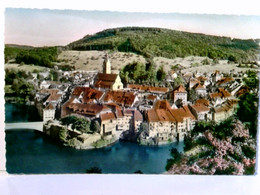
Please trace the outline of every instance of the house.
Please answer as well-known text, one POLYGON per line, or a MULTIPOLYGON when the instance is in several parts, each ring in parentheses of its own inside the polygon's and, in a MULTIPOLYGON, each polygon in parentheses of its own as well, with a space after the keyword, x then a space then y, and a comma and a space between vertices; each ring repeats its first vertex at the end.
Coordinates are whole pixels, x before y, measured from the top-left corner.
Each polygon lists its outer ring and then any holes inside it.
POLYGON ((116 131, 117 120, 114 112, 110 111, 110 112, 103 113, 100 115, 101 125, 101 130, 100 132, 101 136, 106 136, 113 137, 111 136, 115 135, 116 131))
POLYGON ((41 89, 40 91, 36 93, 35 100, 35 104, 39 114, 43 119, 43 121, 49 120, 50 119, 54 119, 56 114, 59 114, 60 106, 64 93, 61 91, 57 89, 41 89))
POLYGON ((240 88, 235 94, 236 97, 239 97, 244 94, 248 92, 249 92, 249 88, 246 86, 241 86, 240 88))
POLYGON ((79 102, 79 100, 74 97, 72 97, 62 105, 61 110, 61 116, 62 118, 69 115, 78 115, 90 118, 91 119, 97 118, 101 115, 100 114, 107 112, 112 110, 111 109, 105 105, 103 105, 96 103, 87 103, 87 104, 79 102))
POLYGON ((210 108, 206 106, 203 104, 196 104, 192 105, 189 105, 190 110, 193 115, 195 116, 196 120, 204 120, 206 121, 211 120, 210 108))
POLYGON ((190 78, 189 85, 189 89, 191 89, 200 82, 198 80, 194 78, 190 78))
POLYGON ((48 89, 50 85, 51 84, 47 81, 45 80, 41 82, 40 85, 40 89, 48 89))
POLYGON ((209 79, 203 76, 199 76, 197 79, 200 83, 206 86, 210 85, 211 83, 209 79))
POLYGON ((219 106, 216 107, 212 109, 212 120, 216 122, 219 122, 224 120, 231 116, 233 116, 236 108, 237 108, 238 102, 237 100, 231 99, 233 100, 228 100, 224 103, 219 106))
POLYGON ((146 116, 148 123, 148 127, 149 131, 148 133, 148 137, 156 138, 160 144, 160 142, 166 142, 170 140, 174 141, 175 140, 183 140, 185 135, 187 135, 189 132, 193 127, 195 118, 194 117, 187 106, 177 109, 172 109, 170 106, 169 102, 166 100, 160 100, 155 103, 153 109, 147 110, 146 115, 146 116))
POLYGON ((109 103, 105 105, 109 107, 110 107, 115 114, 116 118, 117 118, 116 125, 116 130, 119 131, 125 131, 129 130, 130 126, 130 122, 132 114, 128 114, 124 111, 122 110, 120 106, 115 103, 109 103))
POLYGON ((158 101, 158 96, 149 94, 149 95, 146 96, 146 99, 148 103, 151 102, 149 103, 154 103, 157 99, 158 101))
POLYGON ((118 91, 108 91, 104 96, 103 100, 105 103, 109 103, 113 102, 119 105, 127 107, 132 107, 134 104, 138 99, 136 95, 132 92, 118 91))
POLYGON ((128 130, 129 130, 133 132, 137 132, 139 130, 140 126, 143 121, 143 117, 141 113, 139 113, 141 112, 135 109, 126 109, 128 110, 124 110, 124 116, 127 117, 127 118, 129 122, 128 125, 129 123, 128 130))
POLYGON ((195 101, 195 104, 202 104, 208 107, 210 104, 209 100, 202 98, 198 99, 195 101))
POLYGON ((215 82, 216 82, 222 79, 222 74, 217 70, 216 69, 215 73, 212 74, 212 81, 215 82))
POLYGON ((186 105, 187 103, 187 92, 183 86, 184 85, 181 85, 179 86, 173 90, 173 100, 175 104, 178 100, 180 100, 183 105, 186 105))
POLYGON ((169 90, 168 88, 160 87, 156 87, 144 85, 142 85, 128 84, 127 87, 130 91, 131 90, 144 93, 144 92, 148 92, 154 94, 166 94, 169 90))
POLYGON ((173 80, 178 77, 177 73, 173 70, 171 70, 170 73, 170 75, 173 80))
POLYGON ((234 78, 229 77, 225 77, 221 79, 216 82, 216 85, 220 87, 226 87, 231 84, 234 80, 234 78))
POLYGON ((77 98, 80 103, 96 103, 100 102, 100 101, 104 94, 104 92, 91 88, 87 87, 75 87, 72 93, 71 97, 77 98))
POLYGON ((55 118, 55 112, 56 108, 55 107, 52 103, 49 103, 44 107, 42 113, 43 111, 42 117, 43 115, 43 121, 45 122, 50 120, 54 120, 55 118))
POLYGON ((219 88, 218 87, 217 92, 209 94, 210 100, 211 98, 211 103, 215 106, 221 104, 228 99, 231 98, 231 94, 226 90, 222 88, 219 88))
POLYGON ((39 89, 47 89, 52 88, 53 89, 57 89, 62 86, 62 84, 54 81, 47 81, 45 80, 41 82, 39 87, 41 88, 39 89))
POLYGON ((200 96, 206 96, 207 94, 206 87, 205 86, 200 84, 199 82, 198 84, 197 84, 192 88, 194 88, 196 93, 200 96))

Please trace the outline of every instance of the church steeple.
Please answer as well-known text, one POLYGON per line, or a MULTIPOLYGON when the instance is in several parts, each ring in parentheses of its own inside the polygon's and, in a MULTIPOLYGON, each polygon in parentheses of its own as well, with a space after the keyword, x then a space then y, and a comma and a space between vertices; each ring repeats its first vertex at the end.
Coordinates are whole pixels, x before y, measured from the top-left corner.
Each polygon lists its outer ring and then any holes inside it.
POLYGON ((111 64, 107 53, 104 61, 103 64, 103 73, 107 74, 111 74, 111 64))

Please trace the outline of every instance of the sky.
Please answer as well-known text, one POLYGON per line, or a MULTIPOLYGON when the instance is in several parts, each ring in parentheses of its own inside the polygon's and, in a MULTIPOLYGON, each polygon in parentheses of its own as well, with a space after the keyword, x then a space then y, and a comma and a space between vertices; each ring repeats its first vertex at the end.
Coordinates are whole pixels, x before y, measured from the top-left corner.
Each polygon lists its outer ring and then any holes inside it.
POLYGON ((260 38, 260 16, 219 15, 207 14, 194 14, 164 13, 118 12, 106 11, 91 11, 69 10, 32 9, 18 8, 7 8, 5 11, 5 44, 18 44, 36 46, 66 45, 83 37, 88 34, 93 34, 108 28, 122 27, 127 26, 158 27, 191 32, 195 32, 207 34, 225 36, 245 39, 254 38, 260 38))

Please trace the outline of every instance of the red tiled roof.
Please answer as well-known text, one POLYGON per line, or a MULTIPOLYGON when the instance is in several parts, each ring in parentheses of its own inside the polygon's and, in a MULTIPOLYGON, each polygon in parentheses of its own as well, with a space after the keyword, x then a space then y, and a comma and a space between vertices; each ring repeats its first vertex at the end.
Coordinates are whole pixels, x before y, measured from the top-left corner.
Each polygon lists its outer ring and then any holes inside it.
POLYGON ((214 110, 216 113, 219 112, 226 112, 230 110, 231 109, 232 109, 237 105, 238 101, 236 100, 228 100, 219 107, 214 108, 214 110))
POLYGON ((49 103, 45 108, 45 109, 52 110, 56 108, 52 105, 54 104, 49 103))
POLYGON ((149 94, 147 97, 147 100, 153 100, 154 101, 157 97, 153 95, 149 94))
POLYGON ((116 74, 112 74, 98 73, 97 76, 97 80, 95 84, 95 87, 100 88, 111 88, 111 87, 115 82, 118 75, 116 74))
POLYGON ((147 120, 150 122, 166 121, 173 122, 183 122, 184 118, 190 118, 194 120, 195 119, 194 117, 187 106, 177 109, 172 109, 169 104, 167 100, 157 101, 153 109, 148 110, 147 113, 147 120))
POLYGON ((39 92, 43 94, 55 94, 59 92, 59 90, 57 89, 41 89, 39 92))
POLYGON ((46 101, 56 101, 60 99, 62 95, 63 94, 50 94, 50 95, 46 101))
POLYGON ((48 102, 51 101, 56 101, 60 99, 62 95, 63 94, 59 94, 57 93, 61 91, 57 89, 42 89, 41 88, 40 93, 45 94, 49 94, 49 95, 46 101, 48 102))
POLYGON ((214 93, 211 93, 210 96, 211 99, 218 98, 218 97, 221 98, 226 98, 231 96, 231 94, 229 92, 222 88, 220 88, 219 87, 218 92, 214 93))
POLYGON ((108 91, 104 98, 105 103, 106 102, 113 101, 115 103, 127 106, 132 106, 132 105, 134 102, 136 96, 135 96, 133 92, 116 91, 108 91))
POLYGON ((105 104, 109 107, 112 107, 116 114, 116 117, 119 118, 123 117, 123 113, 121 107, 115 103, 111 103, 113 102, 105 104))
POLYGON ((217 85, 219 85, 233 81, 234 79, 229 77, 225 77, 225 78, 220 79, 222 80, 217 81, 217 85))
POLYGON ((208 80, 206 77, 200 76, 196 78, 200 81, 204 81, 208 80))
POLYGON ((242 86, 236 93, 235 95, 238 97, 248 92, 249 92, 249 88, 246 86, 242 86))
POLYGON ((157 109, 171 109, 171 107, 168 101, 166 100, 160 100, 156 101, 156 103, 154 104, 154 108, 157 109))
POLYGON ((195 87, 195 89, 205 89, 205 86, 200 84, 199 82, 195 87))
POLYGON ((92 88, 86 87, 76 87, 73 92, 72 95, 77 96, 77 97, 81 95, 79 94, 83 94, 83 103, 89 103, 95 101, 93 100, 98 100, 102 97, 103 93, 103 92, 100 91, 92 88))
POLYGON ((206 106, 210 106, 209 105, 210 102, 206 99, 200 98, 202 99, 197 99, 195 103, 196 104, 202 104, 206 106))
POLYGON ((100 115, 100 117, 102 121, 107 120, 116 119, 116 117, 114 113, 112 112, 107 112, 109 113, 104 113, 100 115))
POLYGON ((143 121, 143 117, 141 113, 139 112, 141 111, 135 110, 134 115, 134 120, 137 121, 143 121))
POLYGON ((179 92, 183 93, 186 93, 186 91, 184 87, 182 86, 184 85, 182 85, 178 86, 175 90, 174 88, 174 93, 181 93, 179 92))
POLYGON ((109 109, 108 107, 104 105, 94 104, 86 104, 74 103, 70 103, 66 105, 66 109, 67 108, 69 109, 74 113, 85 115, 89 115, 94 116, 104 110, 108 110, 109 109))
POLYGON ((192 108, 197 112, 206 112, 210 111, 210 108, 209 108, 203 104, 194 104, 196 105, 191 105, 192 108))
POLYGON ((157 92, 165 93, 168 92, 169 89, 167 88, 159 87, 155 87, 151 86, 141 85, 129 84, 127 87, 131 89, 135 89, 140 91, 144 91, 157 92))
POLYGON ((97 78, 97 80, 107 81, 111 82, 115 82, 116 79, 118 75, 116 74, 112 74, 98 73, 97 78))

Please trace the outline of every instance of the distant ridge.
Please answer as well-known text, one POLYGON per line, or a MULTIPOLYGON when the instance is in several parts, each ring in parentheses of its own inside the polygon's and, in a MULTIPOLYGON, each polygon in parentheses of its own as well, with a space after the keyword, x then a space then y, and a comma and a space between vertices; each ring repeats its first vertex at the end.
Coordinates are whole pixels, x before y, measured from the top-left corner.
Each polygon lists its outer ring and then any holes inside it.
POLYGON ((35 48, 35 47, 27 45, 11 44, 5 44, 5 47, 19 48, 26 49, 31 49, 35 48))
POLYGON ((193 33, 160 28, 132 27, 124 27, 120 28, 107 29, 92 35, 87 35, 82 38, 67 45, 69 48, 75 50, 111 50, 127 52, 132 52, 143 55, 148 58, 151 57, 160 56, 169 58, 182 57, 193 55, 198 56, 206 56, 213 59, 230 59, 237 62, 244 61, 242 62, 256 60, 256 55, 259 51, 258 40, 248 39, 246 40, 220 36, 207 35, 199 33, 193 33))

